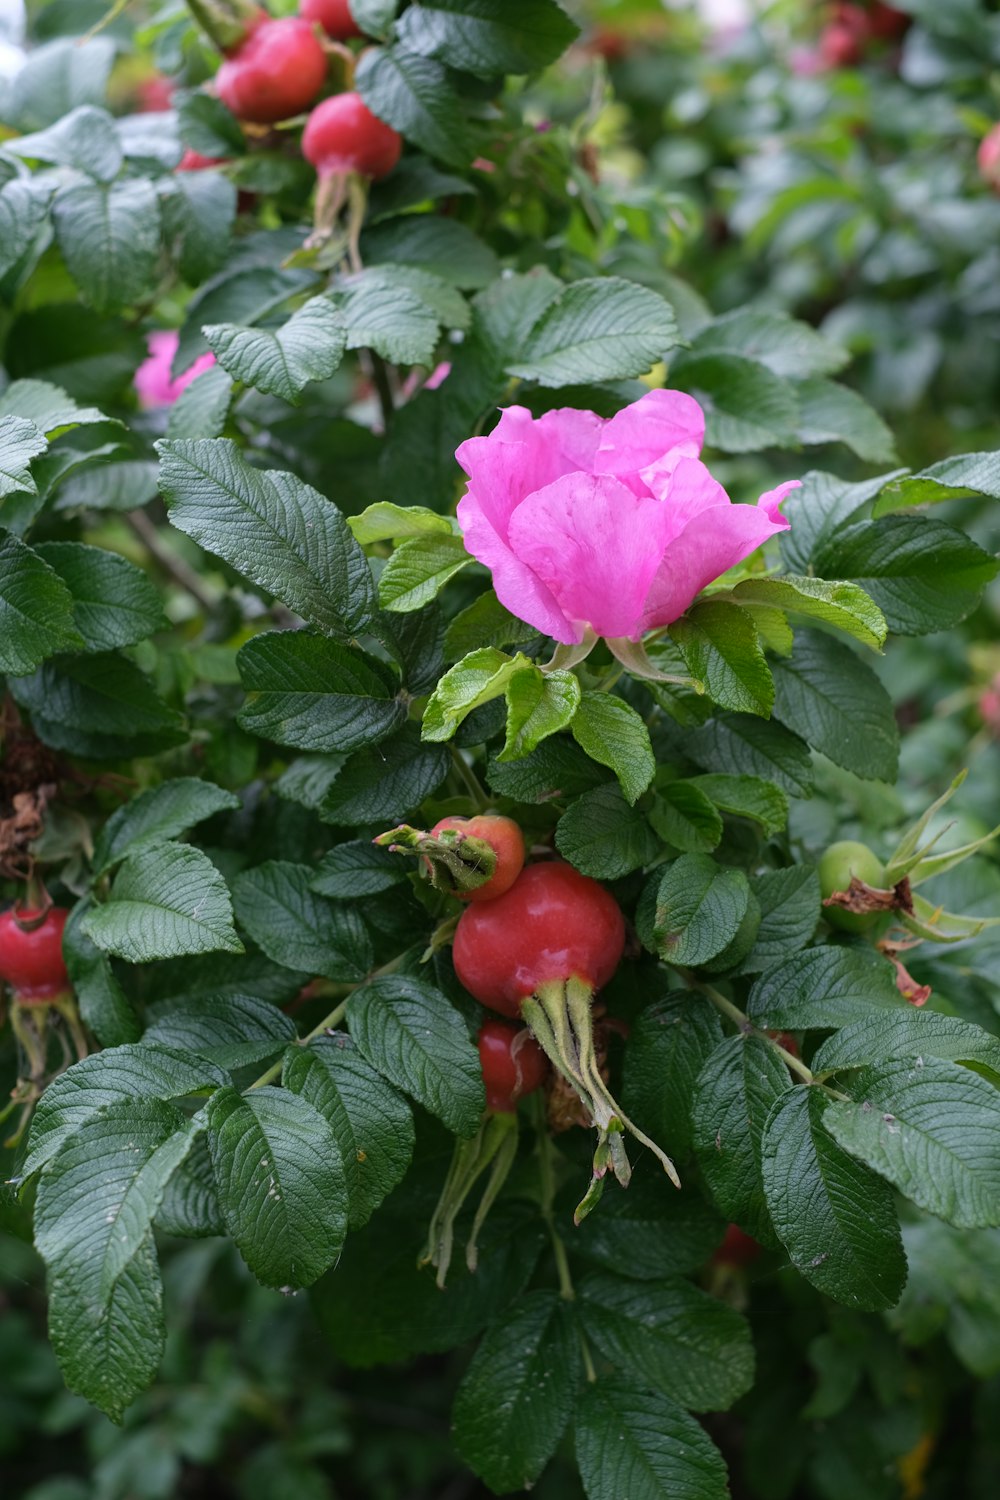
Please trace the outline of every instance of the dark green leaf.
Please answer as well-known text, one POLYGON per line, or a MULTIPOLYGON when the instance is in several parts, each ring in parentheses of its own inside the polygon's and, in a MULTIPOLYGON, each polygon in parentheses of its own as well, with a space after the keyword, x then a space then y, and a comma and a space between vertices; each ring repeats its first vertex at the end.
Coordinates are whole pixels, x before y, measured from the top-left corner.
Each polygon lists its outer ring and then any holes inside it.
POLYGON ((954 1016, 909 1007, 896 1011, 874 1013, 845 1026, 821 1044, 810 1064, 817 1073, 835 1072, 898 1058, 913 1059, 931 1057, 966 1063, 1000 1076, 1000 1040, 978 1026, 954 1016))
POLYGON ((679 781, 668 784, 662 789, 649 813, 650 824, 663 841, 682 852, 707 853, 718 845, 724 832, 722 819, 714 804, 704 792, 690 782, 679 781))
POLYGON ((616 1373, 586 1387, 578 1405, 576 1420, 576 1453, 587 1500, 695 1500, 725 1500, 729 1493, 724 1460, 700 1424, 678 1405, 616 1373))
POLYGON ((82 924, 82 930, 99 948, 132 963, 219 950, 238 953, 244 951, 232 924, 232 907, 229 892, 222 876, 205 853, 188 845, 169 843, 140 849, 128 857, 115 877, 107 902, 92 909, 82 924))
POLYGON ((165 237, 183 278, 191 285, 197 285, 216 272, 225 262, 229 250, 238 199, 236 186, 220 172, 200 170, 174 173, 171 190, 161 200, 165 237))
POLYGON ((445 68, 440 63, 403 46, 370 49, 363 55, 356 76, 357 89, 371 111, 429 154, 450 165, 460 167, 466 165, 474 153, 461 106, 445 68))
POLYGON ((568 287, 534 325, 525 343, 507 365, 508 373, 549 388, 627 378, 645 373, 678 341, 678 332, 671 305, 649 288, 614 277, 580 279, 568 287))
POLYGON ((426 271, 459 288, 476 289, 489 285, 498 274, 499 268, 494 252, 466 226, 458 221, 428 214, 416 214, 389 220, 368 229, 362 237, 361 252, 366 265, 385 264, 411 266, 426 271))
MULTIPOLYGON (((600 1205, 600 1211, 591 1214, 575 1229, 572 1224, 573 1212, 580 1195, 578 1189, 565 1197, 565 1212, 561 1226, 571 1238, 572 1250, 591 1263, 619 1274, 625 1266, 630 1277, 639 1280, 657 1280, 665 1276, 694 1271, 703 1266, 719 1239, 721 1226, 718 1217, 699 1190, 686 1187, 679 1192, 649 1158, 637 1161, 628 1193, 606 1193, 600 1205)), ((664 1138, 673 1151, 674 1143, 668 1135, 664 1138)))
POLYGON ((157 697, 148 679, 127 659, 114 652, 66 658, 44 664, 32 677, 16 679, 9 687, 19 706, 30 712, 37 735, 54 748, 98 758, 118 759, 124 756, 168 748, 187 740, 181 717, 157 697))
POLYGON ((897 770, 899 737, 888 693, 874 673, 848 646, 812 630, 799 633, 791 659, 772 662, 776 692, 774 714, 777 719, 836 764, 864 778, 894 782, 897 770))
POLYGON ((685 734, 684 749, 693 759, 713 771, 733 776, 748 775, 773 783, 792 795, 809 796, 812 790, 813 780, 812 758, 804 741, 774 721, 764 721, 748 715, 723 715, 685 734))
POLYGON ((179 131, 184 144, 200 154, 208 157, 225 158, 235 154, 243 154, 246 150, 246 140, 238 122, 221 100, 209 93, 200 91, 183 92, 176 89, 172 100, 177 110, 179 131))
POLYGON ((0 277, 5 277, 21 260, 36 242, 48 220, 48 193, 41 193, 36 184, 21 178, 15 178, 0 187, 0 277))
POLYGON ((662 1143, 673 1159, 683 1162, 691 1153, 692 1141, 690 1116, 696 1081, 702 1067, 723 1038, 718 1014, 709 1001, 695 991, 675 990, 642 1010, 632 1028, 625 1054, 623 1093, 625 1107, 652 1139, 662 1143))
POLYGON ((119 310, 148 293, 155 282, 156 264, 160 249, 160 216, 157 195, 147 178, 127 178, 107 186, 93 182, 64 188, 57 194, 52 208, 57 241, 70 273, 86 299, 100 312, 119 310))
POLYGON ((82 640, 73 618, 73 601, 69 589, 49 562, 10 533, 0 530, 0 671, 17 676, 32 672, 47 656, 82 645, 82 640))
POLYGON ((221 995, 198 995, 162 1002, 152 1007, 144 1040, 186 1055, 203 1057, 230 1072, 275 1056, 295 1035, 295 1026, 289 1017, 269 1001, 247 995, 229 992, 221 995))
POLYGON ((5 100, 5 122, 22 130, 36 130, 53 123, 77 107, 88 104, 98 106, 104 103, 107 84, 117 50, 115 42, 107 36, 98 36, 84 42, 78 35, 58 38, 32 50, 11 83, 10 91, 5 100))
POLYGON ((906 1266, 892 1194, 885 1183, 839 1148, 823 1125, 828 1102, 816 1088, 794 1088, 775 1101, 764 1131, 762 1160, 764 1188, 772 1221, 796 1268, 818 1289, 855 1309, 882 1312, 897 1302, 906 1279, 906 1266))
POLYGON ((143 792, 113 813, 101 829, 94 846, 93 863, 95 874, 101 874, 127 855, 171 840, 196 824, 224 810, 232 810, 239 806, 239 800, 234 794, 195 777, 179 777, 143 792))
POLYGON ((749 884, 741 871, 720 868, 708 855, 685 854, 668 866, 659 883, 647 926, 640 923, 640 932, 645 945, 669 963, 698 967, 723 951, 735 935, 746 911, 749 899, 749 884))
POLYGON ((796 447, 797 387, 775 374, 763 364, 745 357, 726 354, 700 354, 695 351, 678 358, 671 372, 680 387, 691 392, 701 402, 706 414, 706 440, 726 452, 751 452, 773 446, 796 447))
POLYGON ((764 365, 776 375, 793 379, 837 373, 851 358, 845 349, 820 334, 808 324, 791 318, 783 313, 751 307, 745 307, 716 318, 698 332, 691 345, 695 353, 726 353, 745 357, 764 365))
POLYGON ((759 972, 804 948, 812 938, 820 916, 820 892, 818 876, 815 870, 807 866, 795 865, 783 870, 768 871, 751 878, 751 888, 761 908, 761 921, 752 950, 742 964, 742 973, 759 972))
POLYGON ((722 812, 751 819, 760 824, 766 836, 771 836, 781 831, 786 825, 788 814, 787 795, 768 781, 745 775, 732 776, 720 774, 709 774, 690 779, 690 784, 705 794, 722 812))
POLYGON ((352 826, 400 821, 438 787, 445 778, 449 763, 447 751, 442 746, 421 744, 417 725, 407 723, 395 736, 377 746, 353 754, 322 801, 321 816, 333 824, 352 826))
POLYGON ((511 645, 528 643, 538 636, 534 628, 512 615, 499 601, 490 589, 451 620, 445 635, 444 646, 446 661, 457 661, 474 650, 484 647, 502 648, 511 645))
POLYGON ((8 143, 8 149, 18 156, 31 160, 75 168, 102 183, 109 183, 117 176, 123 164, 123 153, 113 118, 106 110, 83 104, 43 131, 22 136, 8 143))
POLYGON ((590 691, 582 693, 580 704, 570 726, 575 739, 591 759, 613 770, 629 803, 633 805, 649 785, 656 768, 647 728, 641 716, 623 700, 606 693, 590 691))
POLYGON ((836 382, 821 378, 809 378, 794 387, 799 407, 797 426, 797 435, 802 443, 811 444, 841 441, 866 462, 874 464, 895 462, 897 457, 892 433, 878 414, 858 393, 836 382))
POLYGON ((239 924, 268 957, 281 964, 343 983, 360 980, 372 963, 370 940, 360 918, 352 908, 330 902, 310 889, 313 871, 308 865, 276 860, 263 863, 239 875, 232 886, 239 924))
POLYGON ((608 781, 609 773, 589 758, 581 748, 567 737, 554 737, 543 742, 530 756, 513 763, 503 763, 491 758, 487 770, 487 780, 493 790, 516 801, 536 804, 551 800, 566 800, 608 781))
POLYGON ((135 644, 167 625, 159 594, 143 571, 119 555, 103 548, 74 542, 47 542, 35 550, 63 581, 71 593, 73 622, 88 651, 104 651, 135 644))
POLYGON ((651 862, 660 853, 661 845, 645 816, 627 803, 617 783, 609 782, 583 794, 571 804, 558 823, 556 831, 556 845, 562 855, 582 873, 598 879, 610 880, 617 879, 651 862))
POLYGON ((189 1238, 223 1236, 226 1232, 215 1184, 206 1136, 203 1132, 197 1136, 188 1154, 170 1178, 155 1217, 155 1229, 168 1234, 189 1238))
POLYGON ((401 39, 411 51, 437 59, 451 67, 491 79, 505 73, 522 74, 535 72, 555 61, 579 32, 577 26, 554 0, 422 0, 405 11, 398 28, 401 39))
POLYGON ((868 946, 847 947, 823 946, 792 956, 764 973, 752 987, 745 1009, 754 1023, 765 1030, 835 1028, 868 1018, 874 1011, 906 1008, 906 1003, 896 986, 894 969, 887 959, 868 946))
POLYGON ((109 958, 82 933, 81 925, 92 907, 92 898, 86 897, 74 907, 64 929, 62 943, 63 956, 83 1021, 104 1048, 137 1041, 141 1031, 138 1018, 114 975, 109 958))
POLYGON ((679 644, 689 670, 696 681, 702 683, 709 697, 722 708, 768 717, 773 703, 774 691, 771 674, 757 638, 757 630, 751 617, 740 607, 723 601, 709 600, 696 605, 670 627, 670 633, 679 644))
POLYGON ((234 378, 245 384, 293 403, 308 383, 329 378, 338 367, 346 345, 346 331, 342 317, 330 300, 320 296, 306 302, 277 330, 247 327, 231 323, 203 325, 203 334, 222 367, 234 378))
POLYGON ((411 871, 407 861, 383 848, 374 846, 368 839, 362 839, 341 844, 328 851, 316 868, 311 881, 311 889, 321 895, 341 900, 353 900, 380 893, 405 880, 411 871))

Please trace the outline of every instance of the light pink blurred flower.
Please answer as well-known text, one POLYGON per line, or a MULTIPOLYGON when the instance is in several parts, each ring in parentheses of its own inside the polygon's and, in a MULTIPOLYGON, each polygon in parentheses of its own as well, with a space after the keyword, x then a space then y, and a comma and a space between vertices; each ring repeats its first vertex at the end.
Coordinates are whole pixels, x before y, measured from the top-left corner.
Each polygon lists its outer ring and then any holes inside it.
POLYGON ((134 385, 138 394, 140 407, 150 409, 172 404, 198 375, 215 364, 215 355, 209 352, 201 355, 178 377, 171 379, 171 365, 178 348, 179 336, 176 331, 161 330, 149 334, 146 339, 149 356, 137 369, 134 378, 134 385))
POLYGON ((463 442, 456 454, 470 481, 457 510, 467 550, 491 570, 498 599, 514 614, 564 644, 581 643, 589 629, 598 636, 637 641, 644 631, 675 621, 703 588, 789 525, 778 508, 797 480, 762 495, 756 505, 735 505, 698 458, 704 435, 704 414, 695 399, 678 391, 654 390, 606 421, 588 411, 561 408, 534 419, 525 407, 506 407, 493 433, 463 442))

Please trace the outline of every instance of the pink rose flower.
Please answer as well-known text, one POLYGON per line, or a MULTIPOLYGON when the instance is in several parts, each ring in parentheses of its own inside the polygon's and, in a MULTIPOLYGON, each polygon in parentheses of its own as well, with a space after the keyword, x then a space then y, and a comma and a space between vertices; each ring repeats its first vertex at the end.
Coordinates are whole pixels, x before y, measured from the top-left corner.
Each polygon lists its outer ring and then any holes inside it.
POLYGON ((588 630, 599 636, 637 641, 644 631, 669 624, 683 614, 701 590, 789 525, 778 508, 797 480, 762 495, 756 505, 735 505, 698 458, 704 436, 705 416, 694 398, 676 391, 654 389, 607 421, 588 411, 561 408, 536 419, 522 406, 505 408, 493 433, 463 442, 456 455, 470 481, 457 511, 467 551, 491 570, 497 596, 512 613, 564 644, 581 643, 588 630))
POLYGON ((137 368, 134 378, 134 385, 138 394, 140 406, 147 409, 173 404, 189 384, 201 373, 215 364, 215 356, 210 352, 200 355, 177 379, 171 378, 171 365, 178 349, 179 335, 176 331, 161 330, 149 334, 146 341, 150 356, 137 368))

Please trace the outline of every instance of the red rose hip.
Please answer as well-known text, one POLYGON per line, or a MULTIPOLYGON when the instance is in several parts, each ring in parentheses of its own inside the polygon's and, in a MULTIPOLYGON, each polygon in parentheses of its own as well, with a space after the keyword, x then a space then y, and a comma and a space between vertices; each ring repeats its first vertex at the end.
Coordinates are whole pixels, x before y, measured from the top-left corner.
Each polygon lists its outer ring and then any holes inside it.
POLYGON ((319 23, 331 39, 341 41, 362 36, 362 31, 353 17, 348 0, 301 0, 298 16, 311 23, 319 23))
POLYGON ((216 76, 216 90, 223 103, 240 119, 265 124, 281 121, 299 113, 311 103, 322 86, 327 72, 326 55, 309 22, 297 17, 261 22, 224 61, 216 76))
POLYGON ((521 1098, 538 1089, 544 1081, 548 1068, 547 1059, 527 1030, 499 1020, 487 1020, 480 1029, 478 1037, 480 1064, 486 1090, 487 1109, 495 1113, 512 1113, 521 1098))
POLYGON ((453 816, 442 819, 431 829, 431 837, 435 838, 443 832, 453 832, 462 838, 481 840, 492 848, 496 861, 494 871, 484 883, 470 889, 457 889, 452 892, 460 900, 474 902, 494 900, 505 893, 516 881, 524 866, 525 852, 524 838, 520 828, 511 818, 494 814, 482 814, 467 818, 453 816))
POLYGON ((303 134, 302 153, 322 178, 354 173, 374 179, 386 176, 397 165, 402 149, 402 139, 394 129, 371 112, 356 92, 346 92, 322 101, 311 113, 303 134))
POLYGON ((62 935, 69 913, 66 909, 51 907, 46 911, 9 909, 0 914, 0 977, 8 983, 22 1003, 44 1004, 65 993, 69 986, 69 980, 62 954, 62 935))

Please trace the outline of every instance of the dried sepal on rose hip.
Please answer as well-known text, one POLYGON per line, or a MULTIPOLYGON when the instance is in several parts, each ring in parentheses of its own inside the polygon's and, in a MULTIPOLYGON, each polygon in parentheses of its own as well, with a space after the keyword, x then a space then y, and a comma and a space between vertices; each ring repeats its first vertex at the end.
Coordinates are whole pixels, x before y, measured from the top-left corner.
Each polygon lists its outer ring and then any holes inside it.
POLYGON ((455 972, 466 989, 486 1006, 508 1016, 523 1019, 558 1073, 573 1086, 598 1133, 591 1185, 576 1211, 577 1223, 594 1207, 601 1194, 609 1166, 622 1186, 627 1186, 632 1172, 622 1139, 626 1130, 654 1152, 675 1185, 680 1183, 670 1158, 624 1114, 601 1075, 595 1055, 592 1008, 595 993, 614 975, 626 941, 624 920, 616 901, 601 885, 564 863, 527 866, 507 893, 494 900, 466 908, 456 927, 453 952, 455 972))
POLYGON ((546 1056, 525 1027, 488 1018, 479 1029, 477 1044, 486 1097, 486 1109, 479 1128, 471 1139, 456 1141, 450 1168, 428 1229, 428 1239, 419 1263, 436 1267, 438 1287, 444 1288, 453 1253, 456 1220, 477 1182, 489 1170, 489 1174, 466 1245, 465 1258, 469 1271, 475 1271, 478 1264, 478 1237, 489 1211, 505 1183, 516 1156, 518 1138, 517 1107, 520 1100, 540 1088, 549 1072, 546 1056))
POLYGON ((508 890, 521 872, 526 857, 523 833, 513 819, 497 814, 479 814, 468 818, 453 816, 442 818, 428 831, 401 825, 377 837, 373 842, 394 852, 420 856, 422 869, 435 887, 462 901, 478 902, 494 899, 508 890))

